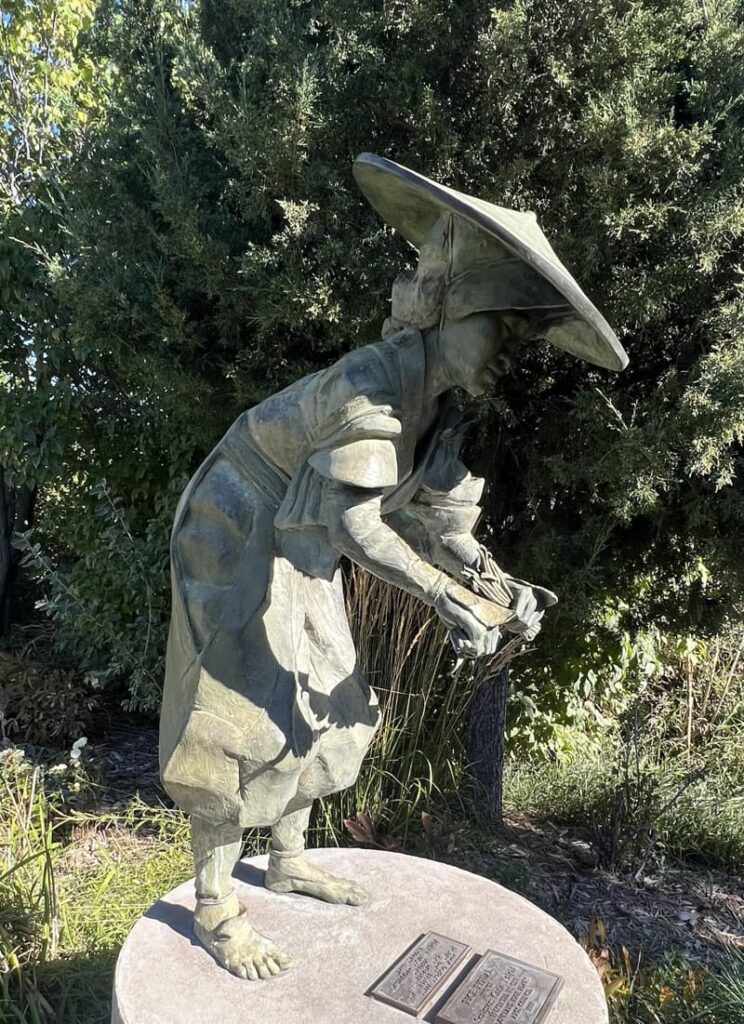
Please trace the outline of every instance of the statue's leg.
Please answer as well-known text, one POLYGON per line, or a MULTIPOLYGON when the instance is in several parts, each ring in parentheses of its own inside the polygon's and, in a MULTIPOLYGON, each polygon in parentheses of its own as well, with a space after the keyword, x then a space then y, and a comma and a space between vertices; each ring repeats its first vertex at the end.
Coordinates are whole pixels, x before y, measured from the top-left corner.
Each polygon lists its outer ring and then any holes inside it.
POLYGON ((213 825, 198 817, 192 815, 192 845, 195 863, 197 900, 194 921, 195 935, 220 964, 236 975, 253 980, 273 976, 290 965, 291 958, 282 952, 268 939, 252 927, 248 921, 246 909, 239 901, 232 882, 232 872, 241 851, 242 828, 231 825, 213 825))
POLYGON ((308 826, 311 810, 310 805, 283 816, 272 828, 272 846, 269 858, 269 865, 265 878, 265 884, 271 891, 283 893, 294 892, 310 895, 328 902, 355 905, 365 904, 368 900, 368 894, 363 888, 353 881, 335 876, 314 865, 304 856, 305 846, 305 832, 308 826))

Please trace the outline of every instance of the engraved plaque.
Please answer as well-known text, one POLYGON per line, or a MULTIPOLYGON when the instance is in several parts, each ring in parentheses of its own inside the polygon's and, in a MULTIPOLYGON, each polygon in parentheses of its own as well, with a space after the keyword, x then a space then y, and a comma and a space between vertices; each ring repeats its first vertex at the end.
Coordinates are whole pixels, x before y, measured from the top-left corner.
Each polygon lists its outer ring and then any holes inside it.
POLYGON ((545 1020, 563 984, 563 979, 555 974, 488 949, 437 1015, 437 1024, 537 1024, 545 1020))
POLYGON ((434 932, 429 932, 421 937, 399 960, 388 969, 382 977, 369 991, 369 995, 419 1017, 428 1007, 443 985, 464 961, 472 949, 467 945, 434 932))

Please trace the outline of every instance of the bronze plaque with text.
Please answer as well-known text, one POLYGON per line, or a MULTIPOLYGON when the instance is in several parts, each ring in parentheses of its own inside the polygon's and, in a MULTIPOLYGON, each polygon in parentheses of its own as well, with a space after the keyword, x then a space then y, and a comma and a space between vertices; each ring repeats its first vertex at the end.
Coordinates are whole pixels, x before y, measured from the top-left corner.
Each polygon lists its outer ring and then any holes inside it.
POLYGON ((472 949, 468 945, 430 931, 421 937, 382 977, 369 991, 370 995, 413 1015, 420 1016, 430 1005, 441 988, 463 962, 472 949))
POLYGON ((563 984, 562 978, 550 972, 488 949, 446 1003, 437 1016, 437 1024, 538 1024, 545 1020, 563 984))

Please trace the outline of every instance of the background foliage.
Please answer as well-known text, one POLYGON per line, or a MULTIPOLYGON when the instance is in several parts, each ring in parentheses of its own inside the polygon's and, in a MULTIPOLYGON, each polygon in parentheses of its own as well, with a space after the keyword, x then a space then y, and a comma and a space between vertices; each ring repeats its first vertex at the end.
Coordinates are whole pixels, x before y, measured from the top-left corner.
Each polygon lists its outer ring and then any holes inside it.
POLYGON ((67 343, 64 314, 55 287, 69 266, 72 248, 65 223, 64 196, 71 168, 99 120, 108 78, 106 63, 96 61, 86 42, 96 9, 91 0, 34 0, 5 4, 0 17, 0 109, 3 115, 0 136, 0 635, 7 630, 11 615, 10 601, 20 556, 11 547, 12 533, 27 531, 34 522, 40 493, 56 485, 70 468, 63 455, 64 445, 75 435, 79 393, 87 373, 67 343))
MULTIPOLYGON (((39 768, 12 741, 60 746, 104 718, 107 692, 150 714, 157 710, 169 603, 168 536, 178 496, 198 464, 241 410, 379 334, 393 278, 416 257, 368 208, 350 177, 353 157, 369 149, 499 204, 533 210, 563 258, 621 336, 632 363, 618 378, 543 346, 528 350, 496 395, 477 405, 469 462, 489 480, 483 534, 506 569, 556 588, 562 598, 534 652, 515 662, 506 800, 513 815, 546 815, 591 840, 592 877, 606 869, 636 879, 677 856, 740 872, 743 861, 742 681, 744 355, 742 279, 744 220, 744 27, 737 0, 218 0, 4 0, 0 21, 0 636, 10 650, 0 660, 0 930, 0 1002, 15 1019, 106 1021, 116 946, 153 899, 192 871, 184 816, 134 800, 107 809, 98 782, 86 777, 77 743, 67 763, 39 768)), ((472 678, 450 679, 442 631, 426 608, 362 574, 354 574, 348 595, 362 659, 384 702, 384 721, 356 786, 319 807, 313 842, 338 842, 344 815, 356 841, 448 856, 485 873, 495 834, 462 814, 465 729, 472 678)), ((707 969, 674 949, 657 965, 597 948, 614 1021, 727 1024, 742 1019, 744 966, 734 954, 707 969)))
MULTIPOLYGON (((560 726, 602 709, 639 684, 666 634, 706 638, 741 611, 743 568, 737 530, 744 517, 740 464, 744 419, 743 262, 742 12, 735 2, 491 2, 436 0, 291 3, 132 0, 96 8, 55 5, 70 22, 76 61, 55 111, 38 129, 57 149, 25 170, 30 193, 3 208, 28 220, 54 204, 43 252, 29 250, 16 227, 6 235, 7 265, 35 275, 46 306, 29 313, 19 290, 3 323, 3 471, 40 489, 35 529, 25 539, 27 584, 40 585, 58 650, 93 681, 126 679, 133 707, 156 708, 167 615, 167 535, 178 494, 201 459, 238 413, 261 397, 378 335, 394 274, 415 256, 365 205, 349 174, 354 155, 372 149, 499 204, 535 210, 547 234, 619 333, 631 356, 630 368, 616 379, 544 346, 528 351, 497 395, 479 406, 470 462, 490 480, 484 529, 504 567, 555 587, 563 598, 535 656, 520 663, 518 741, 556 744, 560 726)), ((50 8, 32 4, 9 9, 4 30, 44 33, 50 8)), ((44 50, 18 43, 25 62, 40 61, 44 50)), ((6 147, 19 136, 18 124, 2 136, 6 147)))

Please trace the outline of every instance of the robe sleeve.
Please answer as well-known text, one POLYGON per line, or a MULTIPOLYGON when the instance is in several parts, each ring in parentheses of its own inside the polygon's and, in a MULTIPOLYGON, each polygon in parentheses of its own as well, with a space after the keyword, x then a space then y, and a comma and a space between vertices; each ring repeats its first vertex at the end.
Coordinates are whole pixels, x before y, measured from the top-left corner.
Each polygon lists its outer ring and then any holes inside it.
POLYGON ((398 485, 400 471, 398 453, 403 429, 399 410, 405 409, 414 418, 421 405, 425 370, 423 343, 419 332, 409 331, 392 340, 349 352, 323 376, 315 392, 313 413, 308 419, 310 444, 301 464, 297 466, 275 519, 278 547, 297 567, 310 574, 326 576, 334 571, 339 555, 329 541, 324 505, 324 494, 327 488, 343 486, 359 489, 370 496, 384 496, 398 485))
POLYGON ((391 405, 381 404, 365 396, 359 396, 342 407, 331 429, 318 443, 307 461, 309 466, 326 479, 362 488, 381 489, 394 487, 398 480, 397 454, 395 444, 402 430, 401 422, 394 416, 391 405))
POLYGON ((356 396, 341 409, 323 436, 317 439, 306 459, 294 475, 275 518, 280 550, 299 568, 308 573, 325 577, 331 576, 339 554, 328 543, 324 511, 324 488, 330 484, 340 484, 381 495, 398 483, 398 464, 396 442, 401 433, 401 424, 394 414, 391 406, 366 396, 356 396))

